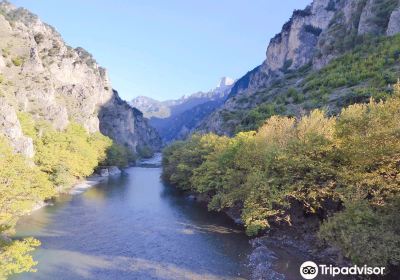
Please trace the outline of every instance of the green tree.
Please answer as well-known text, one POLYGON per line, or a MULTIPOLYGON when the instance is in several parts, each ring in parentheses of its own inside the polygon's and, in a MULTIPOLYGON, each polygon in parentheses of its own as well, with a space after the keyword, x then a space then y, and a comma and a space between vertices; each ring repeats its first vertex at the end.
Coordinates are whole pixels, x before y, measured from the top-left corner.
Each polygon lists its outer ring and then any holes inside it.
POLYGON ((7 279, 11 275, 24 272, 34 272, 37 270, 32 267, 36 266, 37 262, 35 262, 30 254, 30 252, 40 245, 39 241, 32 238, 27 238, 23 240, 11 241, 5 241, 0 240, 0 279, 3 280, 7 279))
POLYGON ((400 201, 397 197, 397 201, 378 208, 374 210, 367 202, 363 200, 348 202, 344 211, 336 214, 321 226, 320 237, 327 240, 341 249, 345 256, 351 259, 355 263, 359 265, 380 266, 389 267, 387 265, 398 266, 400 262, 400 227, 398 221, 398 215, 400 212, 400 201))
POLYGON ((106 158, 101 164, 101 165, 106 166, 112 166, 125 167, 129 165, 129 163, 133 162, 136 160, 135 156, 129 149, 129 148, 114 143, 109 147, 107 149, 106 154, 106 158))
POLYGON ((255 132, 238 133, 235 137, 230 138, 213 135, 195 135, 186 141, 176 142, 164 150, 163 166, 164 178, 181 189, 203 193, 208 200, 209 210, 222 210, 231 208, 240 213, 248 234, 256 235, 276 223, 286 223, 293 226, 291 207, 294 201, 307 215, 313 215, 324 221, 320 229, 319 236, 342 250, 343 254, 351 259, 354 263, 385 266, 398 266, 400 262, 400 231, 397 221, 400 210, 400 186, 399 182, 400 166, 400 81, 393 87, 394 95, 385 101, 376 102, 372 98, 368 104, 355 104, 344 109, 335 117, 327 117, 323 111, 315 110, 299 119, 286 117, 272 116, 255 132), (333 207, 328 205, 345 205, 344 211, 337 212, 339 207, 333 207))
POLYGON ((13 228, 19 217, 27 213, 38 203, 55 195, 55 190, 45 174, 20 154, 15 154, 6 139, 0 137, 0 216, 0 279, 4 279, 11 274, 27 271, 31 271, 35 263, 29 253, 31 251, 40 244, 38 241, 30 238, 22 240, 17 240, 13 241, 4 236, 13 232, 13 228))

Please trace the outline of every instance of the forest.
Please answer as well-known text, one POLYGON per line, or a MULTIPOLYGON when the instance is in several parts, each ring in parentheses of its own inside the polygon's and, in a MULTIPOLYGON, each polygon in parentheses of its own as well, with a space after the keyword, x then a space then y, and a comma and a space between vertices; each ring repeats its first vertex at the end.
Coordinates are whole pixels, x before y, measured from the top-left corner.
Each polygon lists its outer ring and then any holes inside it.
POLYGON ((195 134, 189 140, 176 142, 164 149, 163 156, 163 179, 180 189, 207 196, 209 210, 220 211, 234 208, 239 209, 247 234, 251 236, 262 234, 269 228, 282 223, 290 226, 292 218, 290 208, 294 201, 301 204, 304 212, 308 215, 315 215, 321 220, 317 236, 332 246, 340 248, 342 254, 356 264, 364 265, 392 267, 398 265, 400 258, 400 228, 397 215, 400 211, 400 122, 400 82, 392 86, 392 95, 385 100, 374 100, 372 97, 368 103, 355 104, 342 109, 338 116, 328 116, 323 110, 317 109, 299 118, 280 116, 271 116, 255 131, 238 132, 233 138, 211 134, 201 135, 195 134))

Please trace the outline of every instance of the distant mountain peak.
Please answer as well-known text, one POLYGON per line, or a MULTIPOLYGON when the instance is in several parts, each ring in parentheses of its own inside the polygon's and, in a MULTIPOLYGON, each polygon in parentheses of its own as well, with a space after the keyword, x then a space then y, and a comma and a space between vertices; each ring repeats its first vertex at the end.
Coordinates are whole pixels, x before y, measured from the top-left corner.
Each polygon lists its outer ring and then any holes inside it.
POLYGON ((225 87, 228 86, 230 86, 236 81, 232 78, 228 77, 224 76, 225 77, 222 77, 217 85, 217 88, 225 87))
POLYGON ((182 139, 195 130, 202 121, 205 118, 212 112, 223 104, 236 80, 229 77, 222 77, 216 87, 207 91, 199 91, 189 95, 184 95, 177 99, 162 101, 158 101, 148 98, 139 96, 132 100, 131 105, 137 108, 143 112, 145 117, 150 118, 150 124, 156 128, 166 143, 178 139, 182 139))

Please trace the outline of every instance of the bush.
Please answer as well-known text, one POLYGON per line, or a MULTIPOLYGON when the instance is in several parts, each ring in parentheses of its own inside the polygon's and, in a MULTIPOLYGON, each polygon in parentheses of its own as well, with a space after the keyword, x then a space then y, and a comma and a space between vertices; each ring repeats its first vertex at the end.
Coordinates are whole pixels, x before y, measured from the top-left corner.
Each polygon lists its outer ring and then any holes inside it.
POLYGON ((393 69, 399 60, 398 56, 400 41, 400 34, 389 38, 374 39, 366 40, 364 44, 347 53, 339 58, 334 60, 321 70, 307 76, 303 87, 305 91, 317 91, 322 87, 329 91, 343 87, 350 87, 362 84, 367 87, 371 87, 382 93, 388 85, 395 83, 397 69, 393 69))
POLYGON ((127 149, 113 144, 111 140, 99 133, 90 134, 80 125, 72 123, 63 131, 57 131, 47 121, 34 121, 29 114, 20 112, 18 116, 24 134, 34 140, 35 151, 34 164, 19 154, 15 154, 6 139, 0 137, 0 253, 0 280, 16 273, 32 271, 36 263, 29 254, 35 247, 39 246, 40 242, 31 238, 20 240, 10 240, 5 236, 12 233, 18 218, 27 213, 37 204, 56 195, 56 187, 70 187, 78 179, 90 175, 98 164, 106 161, 112 165, 117 161, 123 165, 133 159, 127 149))
POLYGON ((35 122, 28 113, 19 113, 19 119, 23 130, 26 135, 33 138, 36 153, 34 159, 37 166, 48 175, 50 179, 55 185, 60 186, 69 187, 78 179, 91 175, 100 162, 104 161, 106 157, 106 150, 112 145, 112 141, 99 133, 89 134, 81 125, 74 123, 70 123, 64 131, 58 131, 53 128, 51 124, 45 121, 41 121, 35 122))
POLYGON ((39 241, 32 238, 27 238, 23 240, 8 241, 4 241, 0 240, 0 279, 6 279, 10 276, 14 274, 25 272, 35 272, 36 270, 32 268, 37 264, 29 253, 41 244, 39 241))
POLYGON ((35 263, 29 253, 35 247, 39 245, 38 241, 30 238, 12 241, 4 237, 8 234, 12 233, 18 218, 27 213, 38 203, 55 195, 55 191, 47 176, 37 167, 33 165, 20 154, 15 154, 6 139, 0 137, 0 230, 0 280, 12 274, 28 271, 31 271, 35 263))
POLYGON ((285 61, 283 66, 282 67, 282 72, 286 73, 288 72, 290 67, 292 66, 293 62, 293 60, 289 59, 285 61))
POLYGON ((295 88, 289 88, 287 92, 287 96, 291 98, 292 98, 293 102, 297 104, 303 102, 304 100, 305 99, 303 94, 298 92, 295 88))
POLYGON ((138 146, 137 148, 137 152, 139 156, 139 157, 146 158, 151 158, 154 154, 153 150, 148 146, 146 145, 142 146, 138 146))
POLYGON ((135 156, 129 149, 129 148, 114 143, 109 147, 108 148, 106 154, 107 154, 106 158, 107 159, 100 164, 103 166, 111 166, 126 167, 131 163, 136 161, 136 157, 135 156))
POLYGON ((341 248, 344 254, 357 264, 368 264, 374 266, 400 265, 400 229, 397 221, 400 210, 400 191, 398 177, 400 170, 399 158, 400 152, 400 82, 394 86, 394 96, 384 101, 377 102, 372 100, 367 104, 356 104, 344 109, 337 117, 327 117, 321 110, 314 110, 309 115, 297 120, 293 118, 274 116, 270 118, 255 132, 238 133, 233 139, 214 135, 196 135, 186 141, 175 143, 164 150, 163 165, 163 178, 179 188, 205 194, 208 199, 208 209, 218 211, 230 208, 240 212, 248 235, 254 235, 266 229, 274 222, 291 224, 290 202, 294 200, 301 205, 306 215, 314 215, 321 219, 336 209, 328 208, 327 201, 337 205, 346 204, 345 211, 334 214, 321 226, 320 237, 341 248))
POLYGON ((374 2, 374 4, 373 8, 376 16, 372 18, 372 22, 382 29, 386 29, 388 25, 391 13, 396 8, 398 4, 398 0, 379 0, 374 2))
POLYGON ((278 105, 274 103, 262 103, 255 108, 247 112, 247 113, 242 119, 239 127, 237 127, 237 131, 249 131, 254 130, 260 127, 264 123, 266 119, 274 115, 283 114, 285 113, 285 107, 282 105, 278 105))
POLYGON ((378 266, 399 265, 400 261, 400 227, 397 222, 400 211, 400 205, 399 201, 392 204, 381 207, 375 210, 364 201, 350 202, 344 211, 335 215, 326 222, 322 224, 320 232, 320 237, 334 244, 341 249, 345 256, 351 259, 353 263, 360 265, 378 266))
POLYGON ((16 57, 12 58, 12 63, 16 66, 18 67, 22 65, 23 64, 23 60, 22 58, 18 56, 19 57, 16 57))
POLYGON ((179 141, 175 142, 163 150, 163 172, 162 176, 167 182, 177 186, 182 189, 191 189, 191 177, 193 174, 193 170, 199 166, 211 152, 217 149, 217 147, 229 139, 225 137, 219 138, 218 136, 210 134, 203 137, 199 135, 194 135, 187 141, 179 141))
POLYGON ((42 43, 44 40, 45 39, 43 34, 42 33, 38 33, 34 35, 34 39, 35 41, 38 45, 42 43))
POLYGON ((312 25, 306 25, 304 28, 305 32, 311 33, 312 34, 316 36, 319 36, 321 34, 322 30, 321 28, 316 27, 312 25))
POLYGON ((35 159, 36 164, 45 172, 50 175, 50 177, 55 184, 61 186, 68 186, 78 179, 91 175, 98 163, 104 160, 105 156, 104 152, 111 143, 109 139, 105 137, 93 137, 85 131, 83 127, 72 122, 65 131, 57 131, 47 124, 38 125, 37 130, 41 135, 41 137, 36 137, 34 141, 36 150, 35 159))
POLYGON ((10 49, 8 46, 7 48, 3 48, 2 51, 2 55, 5 59, 6 58, 10 55, 10 49))
POLYGON ((335 0, 330 0, 327 7, 326 8, 327 11, 334 11, 336 10, 335 5, 335 0))
POLYGON ((0 223, 0 230, 9 227, 13 227, 16 218, 24 214, 32 208, 35 204, 55 195, 54 190, 46 175, 42 173, 38 167, 32 165, 21 154, 14 154, 9 144, 4 138, 0 138, 0 166, 3 166, 0 170, 0 204, 1 208, 0 223))

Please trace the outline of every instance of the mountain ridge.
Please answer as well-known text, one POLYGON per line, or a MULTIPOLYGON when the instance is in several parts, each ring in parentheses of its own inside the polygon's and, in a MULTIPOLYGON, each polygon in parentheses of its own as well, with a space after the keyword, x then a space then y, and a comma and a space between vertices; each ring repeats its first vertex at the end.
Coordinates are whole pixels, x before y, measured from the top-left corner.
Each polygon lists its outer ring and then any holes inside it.
POLYGON ((165 144, 166 143, 184 138, 195 130, 199 125, 209 114, 222 105, 229 93, 235 81, 234 79, 227 77, 222 77, 215 88, 206 92, 200 91, 187 96, 182 96, 181 98, 173 100, 159 101, 148 97, 142 96, 137 97, 131 101, 131 105, 144 112, 144 116, 148 118, 151 125, 157 129, 165 144))
MULTIPOLYGON (((309 110, 310 107, 316 107, 308 101, 318 94, 318 89, 308 90, 303 84, 303 79, 307 76, 326 68, 332 61, 362 44, 370 44, 374 47, 373 38, 393 36, 400 32, 400 5, 398 0, 370 0, 360 1, 344 0, 340 1, 328 0, 315 0, 303 10, 296 10, 288 22, 284 24, 281 31, 271 39, 266 52, 266 58, 262 64, 256 67, 237 80, 224 104, 203 121, 199 127, 199 132, 213 132, 219 134, 232 135, 241 130, 243 125, 242 121, 250 118, 261 111, 272 111, 279 113, 282 108, 280 99, 284 99, 283 104, 285 114, 298 116, 309 110), (296 92, 296 98, 304 99, 303 103, 293 102, 292 97, 287 98, 293 88, 296 92), (275 106, 275 110, 263 109, 256 109, 263 104, 265 108, 268 104, 275 106)), ((327 93, 320 94, 329 99, 339 96, 337 102, 353 93, 350 89, 353 85, 348 83, 349 93, 343 93, 341 88, 329 88, 327 93)), ((320 106, 328 105, 330 111, 338 111, 340 107, 321 101, 320 106)), ((361 86, 364 82, 360 82, 359 91, 366 89, 361 86)), ((386 84, 394 83, 392 78, 386 84)), ((263 113, 265 117, 271 114, 263 113)))
POLYGON ((82 125, 89 133, 100 131, 114 140, 119 144, 127 147, 135 153, 138 146, 151 145, 153 150, 158 150, 161 145, 158 135, 139 114, 135 114, 130 107, 121 100, 117 92, 113 90, 106 69, 99 66, 91 54, 82 48, 72 48, 65 43, 59 33, 51 26, 41 21, 39 17, 23 8, 18 8, 7 1, 1 1, 0 6, 0 43, 1 51, 0 62, 1 78, 0 89, 2 93, 1 100, 0 119, 11 119, 0 123, 0 130, 10 141, 16 151, 21 152, 29 157, 33 157, 33 147, 31 141, 23 134, 16 116, 18 112, 25 112, 31 114, 34 119, 49 121, 57 130, 63 130, 72 121, 82 125), (119 117, 114 119, 112 111, 121 110, 119 117), (121 119, 125 119, 126 123, 122 125, 121 119), (129 124, 129 131, 123 127, 129 124))

